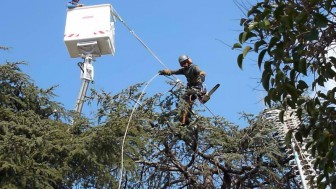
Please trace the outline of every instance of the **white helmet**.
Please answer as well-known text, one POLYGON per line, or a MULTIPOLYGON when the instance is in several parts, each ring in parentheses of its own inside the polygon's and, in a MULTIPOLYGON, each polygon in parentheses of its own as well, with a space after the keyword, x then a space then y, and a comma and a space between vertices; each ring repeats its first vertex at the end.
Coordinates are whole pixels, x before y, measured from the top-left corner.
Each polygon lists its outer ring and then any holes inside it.
POLYGON ((178 60, 180 64, 186 60, 189 59, 189 56, 184 54, 180 56, 179 56, 178 60))

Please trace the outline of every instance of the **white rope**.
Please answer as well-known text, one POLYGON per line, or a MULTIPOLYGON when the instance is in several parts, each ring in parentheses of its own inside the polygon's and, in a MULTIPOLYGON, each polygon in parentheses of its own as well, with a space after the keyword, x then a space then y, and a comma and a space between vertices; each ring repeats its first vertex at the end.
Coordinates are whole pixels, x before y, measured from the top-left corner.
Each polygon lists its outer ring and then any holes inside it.
POLYGON ((157 73, 154 77, 149 80, 145 86, 136 102, 133 107, 133 109, 130 116, 127 124, 125 134, 124 132, 124 137, 122 142, 121 157, 121 161, 120 176, 118 189, 120 189, 123 176, 124 156, 124 146, 127 134, 130 124, 131 120, 136 108, 144 93, 149 84, 160 74, 157 73))
MULTIPOLYGON (((123 176, 124 162, 124 145, 131 120, 137 106, 135 105, 139 104, 139 102, 142 97, 144 92, 147 87, 159 74, 156 74, 146 85, 143 90, 137 101, 134 106, 130 116, 128 122, 124 136, 122 144, 121 155, 121 161, 120 176, 118 189, 120 189, 123 176)), ((117 17, 117 18, 129 31, 146 49, 164 68, 169 69, 155 54, 144 42, 126 23, 120 16, 114 8, 113 9, 112 11, 111 11, 113 15, 117 17)), ((175 82, 180 83, 182 82, 174 75, 171 75, 176 79, 175 82)), ((214 115, 209 109, 205 106, 210 112, 213 116, 214 115)))
MULTIPOLYGON (((156 60, 165 68, 169 69, 155 54, 140 38, 125 22, 120 16, 114 8, 113 7, 112 14, 116 16, 119 21, 124 25, 135 38, 143 45, 156 60)), ((203 105, 215 118, 216 116, 204 103, 203 105)), ((181 81, 174 75, 170 75, 173 76, 175 78, 177 83, 181 83, 181 81)))

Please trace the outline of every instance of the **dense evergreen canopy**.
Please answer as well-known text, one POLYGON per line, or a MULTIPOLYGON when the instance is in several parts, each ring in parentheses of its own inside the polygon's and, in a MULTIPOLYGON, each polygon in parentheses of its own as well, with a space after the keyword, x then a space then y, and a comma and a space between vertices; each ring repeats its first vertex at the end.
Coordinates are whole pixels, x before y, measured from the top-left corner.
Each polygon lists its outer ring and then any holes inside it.
POLYGON ((0 66, 0 164, 0 187, 7 188, 70 188, 74 186, 81 186, 85 188, 117 188, 120 180, 122 188, 174 188, 178 187, 195 188, 256 188, 264 186, 279 188, 284 187, 296 186, 291 169, 283 166, 290 160, 284 158, 276 140, 272 136, 274 132, 272 125, 260 117, 245 116, 252 126, 241 130, 221 117, 210 118, 199 115, 189 126, 183 127, 179 124, 178 112, 182 105, 179 98, 182 93, 182 87, 176 87, 172 92, 165 95, 160 94, 142 98, 131 120, 129 118, 135 105, 134 99, 138 99, 141 94, 139 90, 143 84, 134 85, 114 95, 104 92, 92 91, 91 95, 87 98, 88 102, 95 100, 99 105, 97 112, 98 125, 94 125, 86 118, 80 118, 73 113, 65 111, 60 104, 52 101, 54 87, 44 90, 35 86, 28 76, 19 70, 21 63, 6 63, 0 66), (123 146, 123 140, 129 120, 129 129, 123 146), (120 168, 123 168, 122 177, 120 175, 120 168), (124 150, 123 157, 121 153, 122 146, 124 150))

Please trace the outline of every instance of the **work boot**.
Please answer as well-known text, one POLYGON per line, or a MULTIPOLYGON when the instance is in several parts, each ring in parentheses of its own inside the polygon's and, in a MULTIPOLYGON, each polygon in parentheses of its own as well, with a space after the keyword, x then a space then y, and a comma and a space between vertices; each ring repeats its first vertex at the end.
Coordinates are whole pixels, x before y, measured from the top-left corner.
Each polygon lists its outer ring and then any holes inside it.
POLYGON ((183 122, 182 120, 181 125, 184 126, 188 126, 190 123, 189 119, 187 119, 183 122))
POLYGON ((182 115, 181 124, 183 126, 189 125, 190 123, 188 112, 189 111, 185 110, 182 115))

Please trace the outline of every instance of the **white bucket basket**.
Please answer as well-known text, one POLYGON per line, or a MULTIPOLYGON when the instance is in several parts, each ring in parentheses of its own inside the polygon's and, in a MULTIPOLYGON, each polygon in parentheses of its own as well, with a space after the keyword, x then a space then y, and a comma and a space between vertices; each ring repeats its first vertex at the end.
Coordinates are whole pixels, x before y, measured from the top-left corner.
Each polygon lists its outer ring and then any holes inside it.
POLYGON ((114 55, 115 51, 114 41, 115 33, 115 18, 112 12, 112 6, 109 4, 103 4, 101 5, 87 6, 79 7, 72 9, 68 9, 67 12, 66 23, 64 35, 64 41, 66 45, 68 51, 71 58, 82 57, 82 55, 90 54, 93 56, 98 56, 105 55, 109 54, 114 55))

